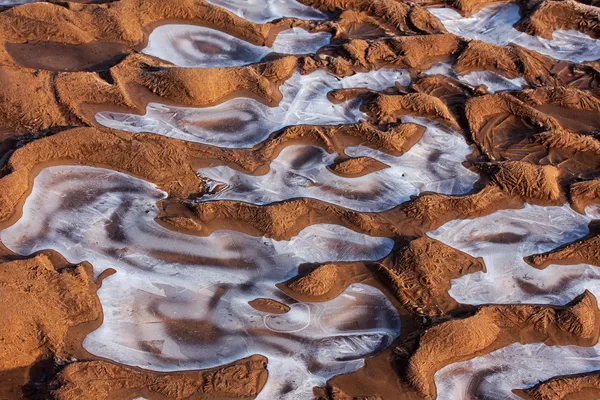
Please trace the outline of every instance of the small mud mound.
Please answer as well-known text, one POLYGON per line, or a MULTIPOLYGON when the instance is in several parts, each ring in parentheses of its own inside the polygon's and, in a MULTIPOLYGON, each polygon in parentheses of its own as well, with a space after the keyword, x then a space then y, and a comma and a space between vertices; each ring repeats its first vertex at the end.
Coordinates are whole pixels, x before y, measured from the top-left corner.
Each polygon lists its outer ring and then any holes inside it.
POLYGON ((275 314, 284 314, 290 311, 290 307, 287 305, 271 299, 258 298, 260 299, 251 300, 248 304, 258 311, 275 314))
POLYGON ((330 166, 329 167, 332 171, 338 175, 346 177, 357 177, 366 175, 389 167, 389 166, 379 161, 369 157, 358 157, 341 161, 330 166))
POLYGON ((338 279, 337 266, 333 264, 328 264, 320 266, 303 277, 298 278, 292 282, 287 284, 287 287, 293 291, 308 296, 324 296, 333 289, 336 284, 338 279))

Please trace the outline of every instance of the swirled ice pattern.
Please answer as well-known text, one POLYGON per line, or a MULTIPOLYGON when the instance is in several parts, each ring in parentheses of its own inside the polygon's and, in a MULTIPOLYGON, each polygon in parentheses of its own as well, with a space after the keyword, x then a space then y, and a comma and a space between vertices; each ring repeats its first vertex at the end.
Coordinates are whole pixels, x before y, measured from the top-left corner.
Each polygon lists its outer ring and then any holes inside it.
MULTIPOLYGON (((502 210, 487 216, 470 220, 457 220, 449 222, 427 235, 476 257, 483 257, 488 272, 467 275, 453 281, 450 293, 457 301, 470 304, 499 303, 534 303, 560 305, 567 303, 587 289, 591 291, 596 297, 600 297, 600 268, 590 265, 551 265, 542 270, 535 269, 523 261, 524 256, 548 251, 587 235, 589 221, 600 218, 600 206, 591 206, 586 209, 586 215, 577 214, 567 205, 560 207, 545 207, 526 204, 522 210, 502 210)), ((600 344, 593 347, 563 346, 548 346, 542 343, 524 345, 517 343, 467 361, 451 364, 436 372, 435 379, 439 400, 447 400, 461 398, 486 398, 521 399, 511 390, 529 388, 541 381, 562 375, 586 373, 600 369, 600 344)))
POLYGON ((462 75, 457 74, 449 63, 438 63, 422 73, 429 75, 438 74, 447 76, 458 80, 474 87, 481 85, 486 85, 488 93, 493 93, 505 90, 519 90, 528 86, 527 82, 521 77, 514 78, 510 79, 491 71, 475 71, 462 75))
POLYGON ((487 354, 464 362, 454 363, 439 370, 435 375, 435 381, 439 400, 470 399, 488 399, 519 400, 523 398, 512 392, 513 389, 524 389, 532 387, 541 381, 547 380, 556 376, 590 372, 600 369, 600 346, 590 347, 566 346, 548 346, 542 343, 526 344, 516 343, 487 354))
POLYGON ((327 153, 323 148, 307 145, 287 146, 271 164, 269 171, 264 175, 249 175, 226 166, 204 168, 197 171, 199 175, 220 183, 223 189, 213 194, 204 196, 201 200, 237 200, 258 204, 265 204, 298 197, 310 197, 359 211, 374 212, 387 210, 426 190, 448 194, 463 194, 469 192, 480 176, 461 165, 471 151, 464 138, 452 130, 423 118, 405 117, 403 121, 425 125, 427 129, 422 139, 406 153, 397 157, 362 146, 346 148, 345 153, 350 157, 368 156, 390 166, 389 167, 360 177, 346 178, 332 173, 327 167, 332 164, 338 155, 327 153))
POLYGON ((300 3, 294 0, 208 0, 206 2, 219 6, 228 10, 243 18, 256 23, 264 23, 276 19, 284 17, 291 17, 310 20, 322 20, 327 19, 327 16, 321 12, 313 8, 300 3))
POLYGON ((261 397, 265 399, 312 399, 312 388, 334 375, 353 371, 362 366, 364 357, 388 346, 399 334, 399 318, 393 306, 380 290, 361 284, 350 285, 338 298, 322 303, 299 303, 286 296, 274 285, 295 276, 299 264, 309 262, 377 260, 389 253, 393 245, 391 239, 367 237, 336 225, 315 225, 305 229, 289 241, 279 241, 228 231, 219 231, 203 238, 171 231, 154 222, 158 212, 154 203, 167 196, 152 184, 115 171, 82 166, 63 166, 44 169, 35 179, 32 193, 25 203, 22 219, 0 234, 3 243, 18 254, 26 255, 44 249, 55 249, 73 263, 91 261, 96 274, 108 268, 116 269, 117 273, 107 278, 98 293, 104 312, 104 324, 85 339, 84 346, 91 353, 123 363, 161 371, 214 367, 257 353, 268 357, 271 374, 261 397), (284 315, 273 315, 256 311, 247 302, 260 297, 272 298, 290 306, 292 311, 284 315))
POLYGON ((314 53, 320 48, 330 43, 331 34, 322 32, 318 33, 310 33, 301 28, 293 28, 280 32, 271 47, 257 46, 223 32, 213 29, 199 26, 175 24, 159 26, 150 34, 147 47, 142 50, 143 53, 157 57, 182 67, 211 68, 237 66, 241 66, 258 62, 269 53, 292 54, 303 54, 314 53))
POLYGON ((532 267, 525 262, 523 257, 548 251, 578 239, 586 235, 591 217, 577 213, 567 205, 547 207, 526 204, 524 208, 516 210, 502 210, 486 216, 469 220, 456 220, 448 222, 438 229, 427 233, 433 238, 475 257, 482 257, 486 265, 487 271, 466 275, 453 281, 449 294, 459 302, 469 304, 504 303, 520 303, 565 304, 587 289, 600 297, 600 269, 587 264, 575 265, 552 265, 540 270, 532 267))
POLYGON ((108 127, 133 132, 146 132, 188 141, 208 144, 222 147, 239 148, 251 147, 267 138, 269 134, 286 126, 299 124, 324 125, 351 124, 368 117, 359 110, 360 100, 356 99, 339 104, 332 104, 327 98, 327 94, 330 90, 349 88, 368 88, 374 90, 381 90, 393 86, 396 81, 405 86, 410 85, 410 76, 407 70, 392 70, 382 69, 365 73, 358 73, 349 77, 339 78, 320 70, 307 75, 302 75, 297 72, 280 87, 283 97, 277 107, 269 107, 251 98, 236 98, 212 107, 196 108, 170 106, 154 103, 148 104, 145 115, 102 112, 96 114, 97 122, 108 127))
POLYGON ((530 35, 517 30, 513 26, 520 20, 519 6, 515 4, 500 4, 485 7, 475 14, 469 17, 463 17, 455 10, 448 8, 431 8, 427 10, 437 17, 448 31, 454 34, 494 44, 503 45, 513 43, 556 59, 568 60, 578 63, 586 61, 596 60, 600 58, 600 41, 578 31, 570 30, 554 30, 552 40, 530 35))

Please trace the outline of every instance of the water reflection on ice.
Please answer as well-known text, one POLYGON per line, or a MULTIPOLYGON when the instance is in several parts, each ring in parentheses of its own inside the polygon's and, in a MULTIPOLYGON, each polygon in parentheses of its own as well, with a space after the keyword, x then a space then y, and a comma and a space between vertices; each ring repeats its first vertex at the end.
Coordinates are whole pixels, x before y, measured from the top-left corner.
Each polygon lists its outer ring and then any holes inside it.
POLYGON ((272 47, 257 46, 217 30, 205 27, 189 25, 164 25, 155 29, 149 37, 148 45, 142 52, 162 59, 183 67, 213 68, 218 67, 240 66, 257 62, 271 52, 286 54, 303 54, 314 53, 320 48, 328 44, 331 36, 329 33, 310 33, 300 28, 292 28, 279 33, 272 47))
POLYGON ((228 10, 243 18, 256 23, 262 23, 284 17, 293 17, 301 19, 316 20, 328 19, 326 15, 315 9, 300 3, 294 0, 206 0, 210 3, 219 6, 228 10))
POLYGON ((424 191, 431 191, 448 194, 463 194, 469 192, 479 176, 465 168, 462 164, 470 150, 463 137, 449 129, 422 118, 405 117, 404 121, 426 125, 427 129, 422 139, 403 155, 396 157, 362 146, 348 148, 345 153, 352 157, 369 156, 391 167, 359 177, 345 178, 332 173, 327 166, 332 164, 337 154, 329 154, 318 146, 298 145, 285 148, 271 164, 269 172, 261 176, 248 175, 226 166, 222 166, 200 169, 197 174, 225 184, 225 189, 214 194, 205 196, 203 200, 225 199, 243 201, 255 204, 265 204, 297 197, 311 197, 359 211, 385 211, 424 191))
POLYGON ((338 78, 323 71, 319 70, 307 75, 301 75, 297 72, 280 87, 283 98, 277 107, 269 107, 253 99, 245 98, 236 98, 212 107, 200 108, 177 107, 152 103, 148 104, 145 116, 108 112, 96 113, 97 122, 108 127, 133 132, 147 132, 189 141, 209 144, 224 147, 250 147, 262 141, 271 133, 286 126, 299 124, 332 125, 354 123, 366 118, 365 114, 358 109, 360 103, 357 99, 340 104, 333 104, 327 98, 327 93, 333 89, 354 88, 369 88, 373 90, 381 90, 393 86, 396 80, 403 85, 410 84, 410 74, 405 70, 389 70, 384 69, 365 73, 358 73, 350 77, 338 78))
POLYGON ((423 73, 428 75, 439 74, 451 77, 465 83, 475 87, 483 84, 487 86, 489 94, 505 90, 518 90, 528 86, 527 82, 521 77, 510 79, 504 77, 496 73, 489 71, 474 71, 464 75, 457 74, 449 63, 437 63, 429 69, 423 72, 423 73))
POLYGON ((539 382, 560 375, 576 374, 589 372, 600 369, 600 346, 592 347, 564 346, 548 346, 542 343, 537 343, 524 345, 516 343, 486 355, 478 357, 468 361, 455 363, 443 368, 436 373, 435 379, 438 395, 437 400, 448 400, 474 398, 481 399, 523 399, 511 391, 514 389, 523 389, 531 387, 539 382))
POLYGON ((504 45, 513 43, 554 58, 568 60, 579 63, 585 61, 600 59, 600 42, 583 33, 572 30, 554 30, 552 40, 530 35, 517 30, 513 27, 520 18, 518 4, 500 4, 486 7, 470 17, 463 17, 455 10, 448 8, 429 8, 428 10, 438 18, 450 33, 495 44, 504 45))
POLYGON ((86 338, 84 345, 90 352, 123 363, 158 370, 201 368, 219 365, 257 353, 268 356, 271 374, 262 398, 312 398, 311 387, 322 384, 333 375, 352 371, 362 366, 364 357, 390 344, 399 332, 399 318, 394 308, 379 290, 360 284, 352 285, 338 297, 325 303, 298 303, 285 296, 274 284, 295 276, 299 263, 331 261, 374 260, 384 257, 392 249, 391 239, 367 237, 336 225, 316 225, 305 229, 289 241, 279 241, 227 231, 219 231, 202 238, 166 230, 153 220, 158 213, 154 203, 167 195, 147 182, 113 171, 88 167, 63 166, 44 169, 35 180, 32 193, 25 203, 23 218, 0 234, 3 243, 12 250, 23 255, 45 249, 55 249, 73 263, 89 260, 97 273, 112 266, 118 272, 107 279, 98 293, 104 310, 104 324, 86 338), (258 297, 272 298, 290 305, 291 311, 283 316, 260 313, 246 303, 258 297))

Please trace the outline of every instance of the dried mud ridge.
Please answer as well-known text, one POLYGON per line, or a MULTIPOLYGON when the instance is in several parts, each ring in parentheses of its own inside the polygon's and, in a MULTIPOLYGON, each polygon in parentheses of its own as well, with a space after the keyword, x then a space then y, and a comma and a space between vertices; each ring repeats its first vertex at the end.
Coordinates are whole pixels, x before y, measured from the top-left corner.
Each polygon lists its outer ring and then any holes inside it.
MULTIPOLYGON (((559 61, 513 44, 501 46, 450 34, 426 8, 447 5, 438 1, 354 0, 300 0, 330 17, 319 22, 286 17, 259 25, 202 0, 117 0, 105 2, 41 2, 4 8, 0 13, 0 128, 3 132, 0 219, 6 226, 17 218, 37 172, 49 164, 80 164, 110 168, 150 181, 170 196, 160 204, 159 221, 165 226, 201 236, 225 228, 287 241, 311 224, 335 223, 361 233, 395 239, 393 253, 375 263, 328 263, 315 266, 279 287, 292 297, 318 301, 333 298, 364 275, 349 273, 354 270, 376 277, 395 299, 409 329, 390 350, 373 357, 355 373, 334 377, 314 394, 322 399, 436 398, 434 373, 448 364, 480 356, 516 342, 592 346, 599 341, 600 313, 595 297, 587 291, 564 306, 518 305, 485 305, 477 307, 457 303, 448 293, 452 279, 486 269, 484 262, 424 235, 453 219, 470 219, 529 204, 561 205, 568 201, 577 212, 600 202, 600 63, 559 61), (465 164, 481 176, 473 191, 461 197, 427 192, 379 214, 356 211, 311 198, 298 198, 260 206, 236 201, 198 201, 215 188, 195 170, 204 166, 225 165, 248 174, 263 175, 282 150, 295 144, 310 144, 340 155, 329 169, 340 176, 360 177, 388 166, 369 157, 348 158, 343 150, 358 144, 395 156, 407 153, 423 136, 425 127, 401 121, 407 115, 426 117, 463 134, 473 150, 465 164), (320 69, 340 77, 384 68, 410 69, 411 85, 390 82, 386 90, 344 89, 328 93, 332 103, 358 98, 369 120, 342 126, 290 126, 272 134, 267 140, 249 149, 222 148, 150 134, 110 130, 95 123, 95 111, 116 110, 143 114, 149 102, 194 107, 214 105, 237 96, 251 97, 274 107, 282 98, 279 87, 297 71, 305 75, 320 69), (332 43, 314 55, 272 55, 253 65, 225 68, 182 68, 140 52, 152 28, 169 20, 210 26, 256 45, 270 45, 278 33, 291 27, 333 34, 332 43), (438 62, 448 62, 455 72, 491 71, 509 79, 522 78, 529 88, 488 94, 486 86, 473 86, 448 76, 422 73, 438 62), (375 377, 387 377, 385 384, 375 377)), ((81 347, 83 337, 102 323, 102 310, 90 265, 68 265, 42 253, 23 259, 3 250, 5 263, 0 264, 1 305, 0 364, 1 398, 112 399, 255 398, 267 380, 267 358, 257 355, 211 370, 158 373, 118 364, 92 356, 81 347)), ((515 28, 530 34, 550 39, 554 30, 575 30, 600 39, 600 9, 595 1, 520 1, 521 18, 515 28)), ((530 254, 525 260, 537 269, 552 264, 588 263, 599 267, 597 228, 587 237, 543 254, 530 254)), ((520 393, 533 399, 555 399, 577 394, 600 394, 598 373, 550 379, 520 393)), ((477 0, 455 0, 448 4, 468 16, 492 2, 477 0)), ((272 299, 257 299, 251 306, 264 312, 287 313, 290 308, 272 299)))

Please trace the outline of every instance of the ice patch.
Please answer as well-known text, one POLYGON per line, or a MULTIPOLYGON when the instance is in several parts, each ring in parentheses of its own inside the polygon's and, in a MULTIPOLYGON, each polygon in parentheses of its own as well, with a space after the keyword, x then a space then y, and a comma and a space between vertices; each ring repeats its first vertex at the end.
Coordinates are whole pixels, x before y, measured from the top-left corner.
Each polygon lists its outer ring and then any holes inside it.
POLYGON ((505 90, 519 90, 529 85, 527 83, 523 78, 519 77, 511 79, 506 78, 496 73, 489 71, 476 71, 463 75, 457 74, 453 69, 449 63, 437 63, 428 70, 424 71, 423 73, 428 75, 439 74, 448 76, 475 87, 483 84, 487 86, 489 94, 505 90))
POLYGON ((208 0, 206 2, 219 6, 228 10, 243 18, 256 23, 264 23, 278 18, 287 17, 312 20, 324 20, 328 17, 321 12, 313 8, 300 3, 294 0, 208 0))
POLYGON ((578 214, 567 205, 560 207, 545 207, 526 204, 522 210, 502 210, 486 216, 469 220, 452 220, 436 230, 429 232, 429 236, 474 257, 482 257, 487 267, 487 273, 478 272, 453 280, 449 293, 458 302, 476 305, 490 303, 518 303, 565 304, 587 289, 600 297, 600 268, 587 265, 552 265, 542 270, 535 269, 524 261, 523 257, 548 251, 582 237, 588 233, 589 216, 578 214))
POLYGON ((600 369, 600 346, 592 347, 564 346, 548 346, 542 343, 526 344, 515 343, 485 355, 466 361, 452 364, 441 369, 435 375, 435 381, 439 400, 470 399, 511 399, 518 400, 523 399, 512 392, 513 389, 525 389, 556 376, 589 372, 600 369))
POLYGON ((133 132, 146 132, 179 139, 224 147, 248 148, 267 138, 269 134, 286 126, 299 124, 324 125, 351 124, 367 117, 358 107, 361 101, 357 99, 339 104, 333 104, 327 98, 327 93, 333 89, 356 88, 368 88, 374 90, 381 90, 393 86, 395 81, 405 86, 410 84, 410 74, 405 70, 392 70, 382 69, 365 73, 360 73, 344 78, 338 78, 323 71, 319 70, 307 75, 301 75, 297 72, 280 87, 283 98, 277 107, 269 107, 253 99, 245 98, 236 98, 212 107, 198 108, 178 107, 152 103, 148 104, 145 116, 110 112, 101 112, 96 114, 97 122, 108 127, 133 132))
MULTIPOLYGON (((590 290, 596 297, 600 297, 600 268, 590 265, 551 265, 542 270, 535 269, 524 262, 522 257, 547 251, 576 240, 588 234, 588 225, 591 220, 600 217, 600 207, 596 205, 587 207, 585 215, 578 214, 567 205, 560 207, 540 207, 526 204, 521 210, 502 210, 487 216, 470 220, 454 220, 427 234, 433 238, 476 257, 482 256, 489 272, 466 275, 453 281, 449 294, 459 302, 478 305, 490 303, 511 304, 520 303, 564 305, 586 290, 590 290)), ((448 400, 460 398, 486 398, 521 399, 511 390, 529 388, 542 381, 561 375, 586 373, 600 369, 600 344, 593 347, 563 346, 548 346, 542 343, 524 345, 516 343, 488 354, 463 362, 452 364, 436 372, 435 379, 439 400, 448 400)))
POLYGON ((447 194, 463 194, 469 192, 479 176, 465 168, 462 163, 471 151, 462 136, 447 128, 422 118, 405 117, 404 121, 425 125, 427 129, 422 139, 403 155, 396 157, 362 146, 347 148, 346 153, 350 157, 367 156, 386 164, 391 167, 359 177, 345 178, 332 173, 327 167, 333 163, 338 154, 329 154, 319 147, 304 145, 286 147, 270 165, 269 172, 261 176, 248 175, 226 166, 204 168, 197 171, 199 175, 224 184, 226 188, 216 193, 202 197, 202 201, 217 200, 236 200, 258 204, 266 204, 298 197, 314 198, 351 209, 367 212, 377 212, 389 209, 424 191, 430 191, 447 194))
POLYGON ((287 242, 228 231, 218 231, 207 237, 197 237, 168 230, 154 221, 158 211, 154 203, 167 195, 149 183, 121 173, 92 167, 62 166, 44 169, 35 179, 33 189, 24 206, 22 219, 0 233, 1 242, 18 254, 27 255, 43 249, 55 249, 73 263, 91 261, 96 274, 108 268, 116 269, 117 273, 107 278, 98 293, 104 310, 104 321, 100 328, 86 337, 84 347, 92 353, 122 363, 160 371, 206 368, 224 364, 257 353, 268 357, 271 374, 261 397, 265 399, 312 399, 312 386, 321 385, 333 375, 354 371, 363 365, 364 357, 389 346, 399 333, 399 317, 389 300, 377 289, 361 284, 350 285, 339 297, 324 303, 298 303, 287 296, 274 285, 295 276, 299 264, 309 262, 376 260, 386 256, 394 246, 391 239, 369 237, 336 225, 312 225, 287 242), (287 315, 273 315, 257 311, 247 304, 258 297, 271 298, 289 305, 292 309, 287 315))
POLYGON ((557 59, 567 60, 579 63, 586 61, 596 60, 600 58, 600 42, 583 33, 573 30, 554 30, 552 40, 530 35, 517 30, 513 26, 520 20, 519 6, 515 4, 500 4, 486 7, 470 17, 463 17, 455 10, 448 8, 428 8, 428 11, 438 18, 450 33, 494 44, 503 45, 513 43, 557 59))
POLYGON ((284 54, 304 54, 313 53, 330 42, 331 34, 327 33, 310 33, 300 28, 292 28, 279 33, 272 47, 257 46, 220 31, 211 28, 189 25, 164 25, 155 29, 149 37, 148 45, 142 52, 162 59, 183 67, 210 68, 237 66, 241 66, 258 62, 268 54, 273 52, 284 54))

